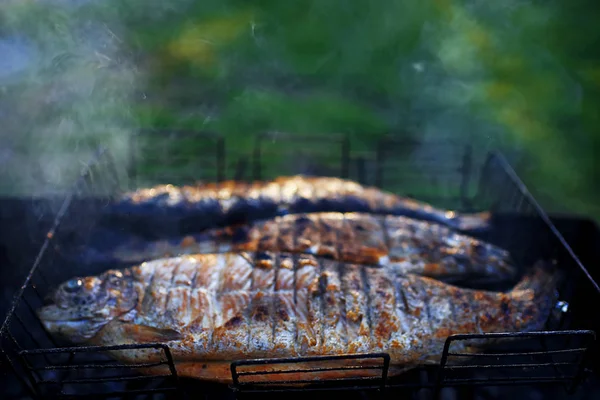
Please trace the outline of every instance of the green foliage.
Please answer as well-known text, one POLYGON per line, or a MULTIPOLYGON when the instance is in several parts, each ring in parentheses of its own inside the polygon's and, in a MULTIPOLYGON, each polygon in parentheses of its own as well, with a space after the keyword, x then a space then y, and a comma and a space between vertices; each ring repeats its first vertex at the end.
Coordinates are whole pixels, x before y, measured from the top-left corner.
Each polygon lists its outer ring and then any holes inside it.
MULTIPOLYGON (((434 0, 418 2, 371 0, 286 2, 270 0, 253 1, 125 0, 91 1, 77 7, 47 2, 7 0, 0 5, 1 36, 22 35, 36 49, 33 66, 3 87, 0 110, 8 110, 10 130, 21 133, 10 139, 13 146, 50 157, 49 153, 109 143, 128 155, 127 143, 138 127, 181 128, 222 132, 237 153, 251 153, 255 135, 267 131, 295 134, 349 134, 357 151, 370 149, 378 138, 390 132, 430 139, 443 137, 473 144, 478 149, 497 147, 522 151, 529 162, 520 172, 546 206, 598 216, 595 151, 599 144, 600 69, 596 62, 600 6, 590 0, 535 2, 462 2, 455 0, 434 0), (40 138, 52 131, 59 146, 40 138)), ((148 159, 139 171, 150 175, 167 164, 155 161, 160 153, 187 154, 202 151, 204 143, 191 140, 170 143, 150 135, 141 141, 148 159)), ((188 167, 173 162, 167 167, 173 177, 188 167)), ((281 160, 272 154, 273 171, 281 160)))

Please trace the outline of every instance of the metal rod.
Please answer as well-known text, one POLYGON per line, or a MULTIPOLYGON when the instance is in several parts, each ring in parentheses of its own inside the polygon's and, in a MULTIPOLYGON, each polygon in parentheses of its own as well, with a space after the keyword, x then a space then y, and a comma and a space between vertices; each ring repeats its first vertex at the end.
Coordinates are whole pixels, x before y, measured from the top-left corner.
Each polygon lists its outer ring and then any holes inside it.
POLYGON ((221 182, 225 180, 226 170, 225 172, 226 164, 225 142, 223 137, 219 136, 217 139, 217 150, 216 154, 217 164, 217 182, 221 182))
POLYGON ((381 139, 377 144, 376 153, 376 168, 375 185, 381 189, 383 185, 383 173, 384 169, 383 166, 385 158, 385 139, 381 139))
POLYGON ((558 350, 538 351, 530 352, 508 353, 487 353, 483 354, 473 353, 448 353, 449 356, 464 357, 490 357, 513 356, 522 356, 541 355, 554 354, 565 353, 584 352, 588 350, 587 348, 576 348, 574 349, 562 349, 558 350))
MULTIPOLYGON (((28 383, 26 379, 19 373, 13 361, 12 357, 9 356, 5 351, 0 349, 0 351, 3 355, 13 373, 17 378, 20 382, 22 386, 24 386, 29 393, 32 398, 36 398, 40 396, 39 395, 34 385, 30 384, 33 382, 33 376, 30 377, 30 382, 28 383)), ((29 376, 26 370, 26 374, 29 376)), ((14 337, 13 340, 14 342, 14 337)))
POLYGON ((350 153, 350 140, 348 135, 344 135, 342 142, 341 166, 341 178, 347 179, 349 176, 350 153))
POLYGON ((301 369, 284 370, 270 371, 259 371, 237 372, 238 377, 239 376, 267 375, 274 374, 278 374, 305 373, 323 372, 330 371, 336 371, 359 370, 384 370, 384 366, 350 366, 348 367, 315 368, 301 369))
POLYGON ((258 135, 255 140, 255 145, 253 153, 253 180, 260 180, 262 175, 262 168, 261 151, 262 139, 262 135, 258 135))
POLYGON ((148 363, 126 364, 84 364, 62 365, 48 366, 44 367, 34 368, 34 370, 62 370, 95 369, 127 369, 146 368, 150 368, 162 365, 166 365, 168 362, 157 362, 155 363, 148 363))
POLYGON ((461 207, 466 210, 468 210, 472 207, 469 194, 469 188, 471 176, 472 164, 472 146, 470 145, 465 146, 465 150, 460 169, 461 177, 461 182, 460 187, 461 207))

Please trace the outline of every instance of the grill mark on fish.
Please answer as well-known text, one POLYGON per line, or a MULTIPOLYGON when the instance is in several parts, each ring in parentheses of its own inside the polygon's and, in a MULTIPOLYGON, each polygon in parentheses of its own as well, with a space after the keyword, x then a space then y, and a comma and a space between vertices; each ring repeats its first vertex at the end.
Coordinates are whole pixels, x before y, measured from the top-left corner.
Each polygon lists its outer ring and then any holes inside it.
MULTIPOLYGON (((217 257, 218 259, 215 263, 218 267, 216 274, 216 282, 206 282, 210 285, 213 285, 214 289, 210 298, 210 302, 214 305, 212 323, 212 327, 221 327, 228 322, 224 320, 223 321, 224 307, 222 300, 223 293, 223 277, 225 272, 226 262, 222 257, 217 257)), ((218 337, 215 331, 212 331, 209 339, 212 347, 216 349, 222 347, 214 340, 218 337)), ((227 340, 223 345, 224 348, 233 338, 225 336, 227 340)))
POLYGON ((407 319, 406 314, 408 311, 408 304, 399 281, 395 275, 394 275, 392 280, 394 292, 395 311, 398 319, 399 324, 399 328, 397 332, 396 331, 396 336, 402 338, 406 334, 410 333, 410 325, 407 319))
POLYGON ((169 282, 169 284, 167 288, 167 293, 165 303, 165 310, 164 316, 168 318, 170 317, 171 312, 172 311, 168 309, 170 302, 171 297, 171 293, 173 289, 174 281, 177 273, 179 269, 180 263, 177 263, 171 273, 171 278, 169 282))
POLYGON ((152 291, 154 288, 154 280, 156 272, 156 268, 153 268, 151 276, 147 285, 145 289, 144 294, 142 305, 142 312, 146 313, 147 312, 151 309, 152 305, 154 302, 152 296, 152 291))
POLYGON ((430 305, 430 299, 428 295, 423 286, 419 282, 417 289, 419 296, 422 302, 425 313, 426 318, 426 322, 428 326, 429 330, 429 334, 435 334, 435 328, 433 324, 433 318, 430 305))
POLYGON ((449 311, 451 320, 454 321, 457 319, 458 313, 455 306, 455 297, 451 297, 453 298, 448 299, 449 311))
POLYGON ((346 318, 346 307, 343 284, 344 270, 344 265, 340 262, 336 262, 336 271, 338 276, 339 282, 339 290, 338 288, 339 296, 339 301, 338 301, 340 317, 342 321, 344 329, 344 334, 343 336, 345 344, 344 348, 347 352, 349 343, 348 324, 346 318))
MULTIPOLYGON (((345 353, 348 349, 349 343, 348 339, 349 333, 348 328, 348 324, 346 320, 346 314, 345 299, 343 287, 343 277, 344 273, 343 269, 343 265, 338 261, 335 265, 334 269, 332 269, 332 273, 337 275, 337 282, 335 282, 337 287, 337 293, 334 294, 337 305, 339 310, 341 321, 343 328, 343 334, 342 336, 344 344, 343 345, 343 350, 345 353)), ((334 232, 337 243, 340 243, 340 230, 335 230, 334 232)), ((337 250, 339 255, 339 247, 337 250)), ((319 222, 320 225, 323 222, 319 222)), ((333 263, 329 264, 333 266, 333 263)))
POLYGON ((272 336, 273 326, 271 317, 273 309, 274 293, 274 288, 276 283, 274 277, 275 273, 274 264, 275 254, 268 252, 261 252, 256 255, 262 259, 255 261, 255 267, 253 270, 254 279, 253 280, 250 321, 251 327, 251 334, 249 338, 251 348, 255 348, 265 352, 265 356, 273 349, 274 341, 272 336))
POLYGON ((360 268, 359 271, 362 282, 362 286, 363 292, 365 296, 367 305, 367 320, 369 332, 369 337, 371 341, 374 338, 373 333, 373 327, 372 314, 371 316, 372 310, 372 304, 371 300, 370 291, 369 279, 366 272, 366 268, 360 268))
POLYGON ((309 254, 317 255, 320 242, 320 231, 316 222, 307 214, 303 214, 293 217, 293 227, 295 238, 295 250, 309 254))
POLYGON ((320 322, 321 328, 320 332, 321 336, 321 340, 320 342, 322 347, 326 346, 325 345, 325 332, 326 326, 325 321, 326 309, 325 292, 326 294, 327 278, 324 274, 324 268, 321 262, 317 261, 318 265, 317 275, 318 279, 318 292, 317 297, 319 300, 320 311, 321 315, 320 322))
POLYGON ((407 300, 406 294, 402 286, 401 286, 399 280, 397 283, 399 286, 399 292, 402 303, 403 301, 404 310, 409 313, 411 312, 409 305, 408 298, 407 300))
POLYGON ((388 227, 386 221, 386 216, 378 216, 374 217, 376 218, 378 222, 381 229, 384 240, 387 255, 385 256, 388 262, 391 261, 391 253, 392 249, 391 240, 389 236, 388 227))
POLYGON ((310 354, 319 354, 319 350, 321 345, 321 309, 319 293, 319 276, 318 265, 314 257, 307 255, 298 255, 297 287, 297 296, 298 312, 303 314, 305 317, 303 321, 298 320, 298 344, 299 348, 304 349, 310 354))
MULTIPOLYGON (((251 319, 251 307, 246 307, 243 314, 247 330, 247 346, 251 345, 252 326, 251 319)), ((250 275, 250 287, 249 292, 250 298, 249 300, 251 305, 254 291, 254 263, 250 262, 251 268, 252 266, 252 271, 250 275)), ((255 252, 254 258, 256 259, 256 256, 258 252, 255 252)))
MULTIPOLYGON (((328 259, 322 259, 321 264, 323 270, 327 273, 331 274, 332 280, 331 285, 334 290, 330 291, 328 290, 329 282, 325 286, 325 291, 326 297, 321 298, 323 303, 330 301, 334 302, 333 307, 337 307, 339 314, 339 320, 334 328, 336 339, 341 335, 342 347, 337 351, 346 352, 348 348, 348 330, 344 303, 345 299, 342 280, 343 276, 343 273, 341 264, 328 259), (338 327, 341 323, 342 332, 338 332, 338 327), (327 263, 327 267, 325 269, 323 263, 327 263)), ((334 233, 336 239, 336 243, 340 243, 340 231, 336 229, 334 233)), ((318 227, 322 226, 322 219, 317 216, 314 220, 316 220, 316 226, 318 227)), ((322 235, 319 236, 319 242, 322 246, 322 235)), ((318 232, 322 230, 317 228, 318 232)))
POLYGON ((344 317, 340 312, 341 301, 340 299, 341 295, 339 277, 337 273, 337 262, 321 258, 320 263, 322 267, 321 284, 323 287, 323 296, 321 300, 323 305, 324 339, 325 351, 337 353, 344 353, 347 346, 347 335, 344 317))
POLYGON ((190 285, 192 289, 195 289, 197 287, 197 283, 198 269, 194 269, 193 277, 192 277, 190 285))
POLYGON ((283 217, 275 217, 274 222, 278 225, 277 246, 276 251, 291 252, 295 252, 296 247, 294 241, 294 231, 293 226, 290 219, 283 217))
MULTIPOLYGON (((253 261, 250 256, 247 252, 243 252, 239 254, 243 259, 247 261, 249 266, 252 268, 253 268, 253 261)), ((252 283, 251 284, 252 286, 252 283)))
POLYGON ((320 214, 311 214, 310 218, 314 221, 318 231, 320 232, 319 241, 317 245, 319 255, 339 260, 340 254, 339 255, 338 236, 339 230, 332 227, 331 221, 326 219, 320 214))
POLYGON ((350 224, 346 218, 346 214, 343 214, 341 221, 341 229, 337 232, 339 251, 338 253, 342 260, 352 262, 353 260, 352 253, 354 252, 351 250, 357 247, 356 239, 353 231, 350 224))
POLYGON ((273 300, 270 305, 271 309, 270 312, 271 316, 272 332, 272 339, 274 346, 276 343, 276 328, 277 324, 276 311, 278 304, 277 304, 278 295, 278 291, 277 282, 279 273, 280 265, 280 255, 277 253, 275 256, 275 267, 274 265, 275 270, 273 276, 273 300))
POLYGON ((389 253, 389 248, 386 247, 384 232, 379 221, 379 217, 375 215, 348 213, 346 219, 352 230, 355 243, 352 254, 352 259, 361 264, 378 265, 386 263, 385 258, 389 253))
POLYGON ((391 296, 391 299, 385 298, 386 301, 385 306, 385 311, 391 323, 384 329, 389 329, 389 332, 386 332, 387 336, 384 343, 389 343, 390 346, 394 347, 398 346, 397 339, 392 340, 396 334, 397 336, 397 331, 401 329, 401 322, 397 312, 396 303, 396 293, 394 287, 394 278, 389 276, 381 274, 386 286, 384 290, 391 296))
POLYGON ((301 318, 298 312, 299 308, 298 307, 298 295, 297 282, 298 260, 298 255, 294 254, 292 255, 293 267, 293 301, 295 309, 296 318, 294 320, 294 331, 293 342, 298 349, 298 324, 301 318))
POLYGON ((257 229, 259 229, 258 241, 257 246, 257 250, 262 251, 277 251, 278 249, 277 245, 279 234, 279 225, 278 220, 269 220, 261 223, 261 226, 257 229))
MULTIPOLYGON (((293 266, 293 301, 295 309, 295 313, 296 317, 294 320, 293 328, 294 328, 293 342, 295 347, 300 351, 301 347, 299 341, 299 325, 303 319, 308 323, 307 319, 304 315, 300 315, 299 311, 298 302, 298 293, 297 274, 299 267, 299 257, 297 253, 292 253, 291 255, 293 266)), ((295 250, 297 243, 297 239, 295 231, 292 226, 291 232, 292 238, 292 245, 295 250)))

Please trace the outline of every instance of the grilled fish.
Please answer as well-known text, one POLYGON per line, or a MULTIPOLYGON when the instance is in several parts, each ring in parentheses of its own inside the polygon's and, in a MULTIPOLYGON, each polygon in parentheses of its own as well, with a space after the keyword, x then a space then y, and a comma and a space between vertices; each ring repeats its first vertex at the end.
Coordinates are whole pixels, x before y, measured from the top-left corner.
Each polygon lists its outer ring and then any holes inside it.
POLYGON ((255 252, 267 251, 311 254, 335 260, 359 264, 368 264, 397 268, 403 271, 446 280, 484 278, 502 281, 512 279, 516 273, 508 252, 498 247, 455 232, 439 224, 398 216, 375 215, 363 213, 325 213, 295 214, 262 220, 250 225, 246 224, 208 230, 198 234, 173 239, 153 241, 138 240, 123 244, 115 249, 94 253, 77 252, 78 256, 100 259, 106 262, 139 263, 148 260, 186 254, 199 254, 246 251, 255 252))
MULTIPOLYGON (((386 351, 391 357, 390 377, 416 366, 439 361, 446 338, 451 334, 466 333, 526 331, 542 329, 554 303, 555 274, 539 265, 508 293, 459 288, 430 278, 409 274, 391 273, 366 265, 348 264, 312 256, 277 253, 257 259, 250 253, 227 253, 186 256, 156 260, 121 270, 109 270, 101 275, 73 279, 60 285, 50 297, 50 303, 38 310, 38 316, 49 332, 78 344, 113 345, 120 344, 161 343, 169 345, 179 376, 230 383, 230 363, 234 360, 262 358, 357 354, 386 351)), ((125 363, 151 363, 159 361, 159 351, 152 349, 133 349, 113 354, 125 363)), ((317 379, 325 379, 364 373, 349 371, 324 371, 316 374, 317 379)), ((301 379, 292 373, 268 375, 268 379, 301 379)))
POLYGON ((143 234, 159 236, 168 232, 197 232, 203 229, 240 223, 246 223, 275 216, 297 213, 335 211, 340 212, 363 212, 401 215, 440 223, 464 231, 485 230, 489 225, 489 213, 461 215, 453 211, 439 210, 428 204, 399 196, 371 187, 366 187, 352 181, 338 178, 293 176, 277 178, 271 181, 257 181, 248 183, 235 181, 182 186, 160 185, 125 193, 107 208, 106 216, 110 220, 125 221, 135 230, 143 234))

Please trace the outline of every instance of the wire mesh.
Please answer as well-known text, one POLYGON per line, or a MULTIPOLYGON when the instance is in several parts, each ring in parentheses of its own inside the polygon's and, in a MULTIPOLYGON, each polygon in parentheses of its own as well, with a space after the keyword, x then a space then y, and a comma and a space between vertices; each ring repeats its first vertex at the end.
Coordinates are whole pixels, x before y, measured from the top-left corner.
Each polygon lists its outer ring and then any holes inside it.
MULTIPOLYGON (((416 150, 436 146, 385 138, 371 151, 353 151, 348 136, 296 137, 280 134, 267 134, 257 137, 251 154, 227 153, 224 139, 214 135, 180 132, 162 137, 166 141, 195 138, 209 143, 202 154, 191 153, 190 175, 181 180, 265 179, 297 173, 339 176, 459 210, 493 210, 495 231, 481 234, 481 238, 510 249, 521 266, 529 265, 538 257, 555 260, 573 275, 560 290, 562 300, 546 328, 558 330, 532 334, 489 334, 459 335, 448 338, 440 366, 421 367, 402 380, 387 377, 390 360, 387 354, 365 354, 361 356, 240 361, 232 364, 233 389, 238 393, 260 393, 287 390, 388 390, 394 388, 432 388, 438 393, 442 387, 478 385, 560 384, 574 389, 584 376, 586 356, 595 337, 585 320, 582 304, 600 293, 598 286, 501 154, 490 153, 479 171, 480 154, 474 154, 470 147, 449 143, 439 143, 438 149, 415 158, 416 150), (341 372, 346 368, 364 376, 360 379, 335 379, 327 385, 292 387, 306 382, 308 376, 326 370, 341 372), (496 349, 463 356, 452 348, 459 341, 493 341, 496 349), (275 383, 268 378, 278 373, 281 377, 275 383), (480 177, 478 184, 473 178, 476 169, 480 177), (443 162, 435 157, 444 154, 443 162)), ((108 152, 100 151, 83 173, 56 213, 53 223, 0 331, 5 362, 32 396, 84 397, 134 397, 140 395, 177 396, 181 386, 169 349, 160 345, 72 348, 47 335, 35 313, 51 286, 81 271, 82 265, 72 265, 61 258, 61 247, 67 242, 86 242, 94 231, 99 213, 121 187, 108 152), (126 365, 115 361, 115 352, 135 349, 153 349, 162 353, 162 361, 154 365, 126 365), (149 373, 148 368, 160 371, 149 373)), ((151 178, 140 176, 136 185, 169 181, 172 175, 158 173, 151 178)), ((151 154, 134 161, 131 173, 137 177, 136 169, 146 163, 162 164, 151 154)), ((102 272, 106 265, 86 266, 86 273, 102 272)), ((174 162, 166 148, 161 157, 174 162)))
POLYGON ((231 366, 233 389, 239 392, 257 392, 334 390, 342 388, 346 390, 371 390, 376 389, 383 390, 386 385, 390 359, 389 355, 384 353, 372 354, 285 358, 234 361, 231 366), (323 380, 323 373, 334 377, 323 380))

